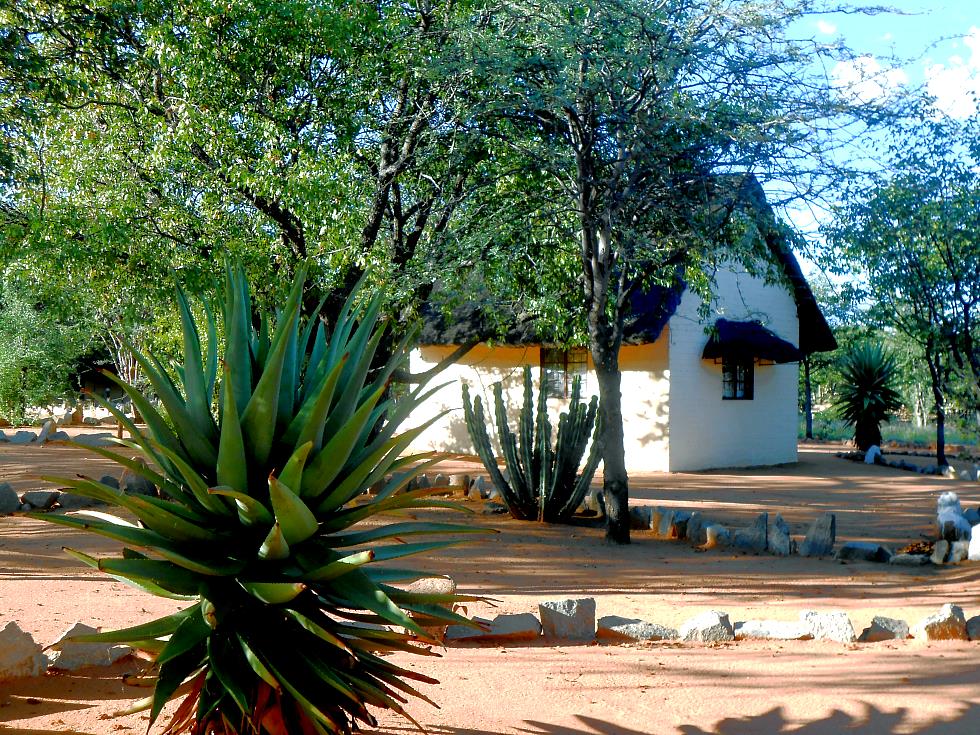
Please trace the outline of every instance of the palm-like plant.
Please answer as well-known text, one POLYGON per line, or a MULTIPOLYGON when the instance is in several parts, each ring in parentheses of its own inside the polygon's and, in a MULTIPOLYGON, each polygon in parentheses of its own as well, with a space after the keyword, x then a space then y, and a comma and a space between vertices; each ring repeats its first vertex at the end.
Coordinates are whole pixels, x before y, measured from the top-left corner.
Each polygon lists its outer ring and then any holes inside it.
POLYGON ((427 576, 411 570, 375 564, 445 547, 459 540, 384 544, 419 534, 468 532, 470 527, 407 521, 354 529, 354 525, 383 511, 450 505, 424 496, 427 491, 404 492, 413 477, 439 459, 431 453, 400 456, 424 426, 396 435, 397 426, 432 392, 421 386, 395 404, 384 397, 392 373, 405 364, 413 335, 405 336, 384 368, 370 367, 386 327, 379 320, 379 298, 360 308, 351 295, 330 335, 320 320, 300 318, 301 273, 274 325, 268 315, 253 329, 250 290, 239 268, 228 266, 224 299, 224 357, 218 361, 215 321, 208 313, 206 356, 202 357, 202 338, 185 295, 177 294, 185 344, 176 382, 153 355, 136 355, 165 410, 159 411, 135 388, 117 380, 148 423, 146 436, 106 403, 135 439, 122 444, 143 452, 150 466, 104 449, 94 450, 160 486, 162 498, 129 496, 89 478, 49 478, 70 486, 73 492, 120 506, 138 519, 138 524, 104 513, 36 517, 117 540, 125 545, 121 558, 97 558, 69 550, 76 559, 153 594, 193 602, 178 613, 124 630, 77 637, 78 641, 124 642, 155 654, 155 690, 139 707, 150 710, 151 727, 169 700, 185 694, 165 733, 284 735, 352 732, 359 722, 375 724, 368 706, 391 709, 411 719, 402 707, 408 694, 426 698, 405 680, 434 681, 397 665, 386 653, 434 654, 423 644, 434 642, 426 627, 470 622, 450 609, 465 596, 410 593, 393 585, 427 576), (384 489, 368 498, 364 490, 381 481, 384 489))
POLYGON ((841 372, 843 380, 835 405, 836 410, 842 419, 854 425, 856 446, 862 451, 881 443, 880 423, 889 419, 891 414, 902 405, 901 397, 893 387, 897 376, 897 366, 894 356, 884 350, 881 345, 866 342, 857 345, 844 355, 841 362, 841 372))

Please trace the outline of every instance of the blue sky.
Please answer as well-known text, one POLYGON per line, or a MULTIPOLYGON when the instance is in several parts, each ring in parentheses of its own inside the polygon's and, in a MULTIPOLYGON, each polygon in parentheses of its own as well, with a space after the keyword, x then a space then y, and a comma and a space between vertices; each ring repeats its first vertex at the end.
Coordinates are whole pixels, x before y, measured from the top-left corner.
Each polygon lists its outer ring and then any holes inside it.
POLYGON ((839 38, 861 56, 854 64, 837 69, 838 80, 853 82, 864 95, 887 94, 889 86, 925 84, 928 91, 937 98, 936 107, 955 117, 966 117, 977 110, 974 95, 980 94, 980 2, 964 0, 940 0, 931 4, 920 0, 899 0, 888 4, 902 12, 873 15, 835 13, 812 17, 805 22, 808 32, 818 39, 830 42, 839 38), (891 57, 896 57, 906 62, 896 66, 891 57))
MULTIPOLYGON (((884 0, 884 3, 900 12, 869 15, 849 13, 832 13, 810 16, 792 29, 793 35, 802 38, 811 37, 828 44, 841 41, 858 56, 853 62, 839 64, 831 70, 835 80, 865 101, 886 100, 898 89, 924 87, 935 99, 936 114, 945 114, 960 119, 977 114, 980 97, 980 0, 940 0, 930 3, 925 0, 884 0)), ((794 206, 788 214, 796 229, 813 236, 818 224, 828 216, 815 201, 794 206)), ((803 269, 811 274, 817 269, 801 252, 803 269)))

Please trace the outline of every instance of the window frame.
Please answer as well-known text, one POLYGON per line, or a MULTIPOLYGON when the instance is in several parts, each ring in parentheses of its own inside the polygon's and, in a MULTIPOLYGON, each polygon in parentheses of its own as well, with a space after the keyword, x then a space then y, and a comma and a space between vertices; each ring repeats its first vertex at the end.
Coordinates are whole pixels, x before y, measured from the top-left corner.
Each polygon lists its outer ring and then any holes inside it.
POLYGON ((754 384, 755 360, 751 358, 730 356, 722 358, 722 399, 728 401, 754 400, 754 384))
POLYGON ((587 394, 588 374, 589 370, 588 353, 587 348, 558 348, 541 346, 539 360, 540 376, 540 389, 546 393, 546 398, 565 400, 571 396, 572 384, 576 376, 581 376, 581 391, 583 395, 587 394))

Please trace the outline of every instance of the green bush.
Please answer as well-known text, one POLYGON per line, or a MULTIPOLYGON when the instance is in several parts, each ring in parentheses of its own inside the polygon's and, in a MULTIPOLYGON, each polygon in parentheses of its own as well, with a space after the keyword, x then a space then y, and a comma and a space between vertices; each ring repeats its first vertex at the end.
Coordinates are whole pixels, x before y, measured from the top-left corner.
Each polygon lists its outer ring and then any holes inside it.
POLYGON ((519 441, 508 425, 501 383, 494 384, 497 430, 508 474, 506 480, 497 465, 486 427, 487 423, 480 396, 471 402, 467 385, 463 386, 464 413, 469 434, 484 465, 512 515, 519 520, 535 520, 547 522, 565 522, 571 517, 584 499, 601 457, 596 396, 586 406, 580 399, 581 380, 574 380, 568 411, 560 414, 556 441, 552 449, 552 429, 548 416, 545 390, 540 390, 535 413, 530 367, 524 366, 524 401, 518 422, 519 441), (582 472, 577 473, 591 435, 592 447, 582 472))
POLYGON ((450 610, 467 596, 411 593, 393 585, 429 576, 409 569, 378 564, 450 546, 459 540, 401 542, 417 535, 471 532, 473 527, 409 521, 358 528, 359 523, 385 511, 450 505, 424 497, 427 491, 404 492, 412 478, 436 461, 432 453, 400 456, 425 425, 396 435, 397 426, 432 392, 420 387, 394 405, 385 398, 388 379, 406 363, 413 335, 401 340, 388 364, 372 370, 372 361, 386 328, 379 320, 380 300, 358 308, 351 296, 331 334, 317 318, 304 322, 298 313, 304 281, 299 276, 277 321, 264 313, 259 330, 253 328, 250 291, 240 270, 229 267, 224 296, 225 351, 219 361, 214 319, 207 318, 206 346, 183 293, 178 294, 183 331, 183 362, 174 381, 152 355, 136 355, 165 411, 159 412, 135 388, 118 381, 146 420, 149 435, 142 437, 121 413, 112 411, 136 439, 123 443, 144 453, 150 467, 108 450, 93 450, 157 484, 163 497, 128 496, 89 478, 50 478, 81 495, 115 504, 138 517, 140 525, 105 514, 35 516, 44 520, 96 533, 125 544, 121 557, 98 558, 69 550, 78 560, 153 594, 192 602, 178 613, 124 630, 77 637, 77 641, 123 642, 155 653, 156 689, 140 706, 150 711, 151 726, 168 700, 184 695, 166 733, 279 735, 354 732, 360 723, 376 724, 368 706, 390 709, 407 717, 404 694, 422 696, 408 681, 433 681, 399 665, 387 653, 429 654, 430 626, 472 622, 450 610), (368 498, 364 491, 381 481, 383 489, 368 498))
POLYGON ((71 379, 77 360, 85 351, 89 341, 86 331, 70 324, 61 323, 48 311, 40 307, 17 285, 8 281, 0 285, 0 416, 15 424, 26 421, 29 407, 45 407, 54 402, 63 400, 75 393, 71 385, 71 379))

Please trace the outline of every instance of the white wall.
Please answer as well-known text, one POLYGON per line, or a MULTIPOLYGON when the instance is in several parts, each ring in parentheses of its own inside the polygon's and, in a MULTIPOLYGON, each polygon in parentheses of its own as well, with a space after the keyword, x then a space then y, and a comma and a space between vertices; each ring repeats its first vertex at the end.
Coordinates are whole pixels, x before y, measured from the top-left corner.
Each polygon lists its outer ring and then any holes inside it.
MULTIPOLYGON (((697 311, 702 301, 687 291, 670 323, 669 369, 670 373, 669 470, 680 471, 725 467, 763 465, 793 462, 797 460, 798 403, 798 364, 755 365, 754 398, 750 400, 722 400, 722 365, 700 358, 708 337, 697 311)), ((708 324, 713 324, 718 317, 733 320, 757 320, 781 338, 797 346, 799 329, 796 304, 788 289, 780 284, 770 285, 734 266, 732 271, 719 272, 708 324)))
MULTIPOLYGON (((421 424, 443 411, 449 412, 438 420, 413 443, 412 448, 417 451, 433 450, 472 455, 476 453, 467 431, 462 406, 462 382, 469 384, 471 399, 482 396, 485 414, 490 424, 488 431, 497 451, 492 384, 501 380, 504 385, 504 397, 512 418, 516 416, 523 402, 523 366, 528 363, 533 369, 532 376, 538 389, 540 350, 538 346, 524 347, 489 347, 484 344, 479 344, 432 380, 429 386, 450 382, 424 404, 414 411, 404 426, 413 427, 421 424)), ((457 346, 424 346, 411 352, 411 373, 426 372, 455 350, 457 346)), ((517 421, 511 421, 512 429, 517 421)))
MULTIPOLYGON (((531 365, 535 391, 540 387, 540 350, 539 346, 517 347, 490 347, 480 344, 444 371, 434 382, 452 382, 413 413, 406 426, 416 426, 448 408, 448 412, 417 439, 412 448, 417 451, 433 450, 467 454, 476 454, 468 435, 462 411, 461 382, 467 382, 473 398, 482 395, 490 437, 499 456, 496 434, 492 384, 502 380, 511 429, 516 429, 516 418, 523 402, 522 367, 527 364, 531 365)), ((667 436, 669 377, 666 339, 662 338, 656 345, 625 346, 620 355, 627 464, 630 469, 667 471, 668 465, 667 436)), ((422 372, 432 367, 454 350, 454 346, 427 346, 413 351, 411 358, 412 373, 422 372)), ((558 413, 567 409, 567 400, 548 399, 553 430, 556 434, 558 413)), ((590 357, 589 372, 583 392, 583 400, 588 400, 598 389, 590 357)))
POLYGON ((624 439, 627 469, 633 471, 667 471, 669 467, 669 446, 668 425, 672 411, 669 402, 671 376, 668 352, 668 329, 666 328, 656 343, 636 346, 624 346, 620 353, 622 407, 624 420, 624 439))

